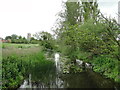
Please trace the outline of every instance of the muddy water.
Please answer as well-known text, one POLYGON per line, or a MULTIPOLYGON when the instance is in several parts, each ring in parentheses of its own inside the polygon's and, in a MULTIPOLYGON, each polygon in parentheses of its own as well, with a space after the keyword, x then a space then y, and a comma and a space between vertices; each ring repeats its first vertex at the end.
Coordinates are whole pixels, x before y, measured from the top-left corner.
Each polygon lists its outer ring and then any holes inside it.
POLYGON ((47 76, 44 76, 44 80, 43 82, 40 78, 40 74, 38 72, 38 76, 36 72, 36 75, 29 74, 28 78, 25 80, 24 81, 22 85, 21 85, 19 89, 24 88, 42 88, 40 89, 45 88, 113 88, 113 90, 120 90, 120 88, 117 87, 114 83, 114 82, 109 79, 104 78, 104 77, 99 74, 92 71, 93 70, 87 70, 89 71, 82 72, 78 74, 60 74, 61 69, 60 68, 60 56, 57 52, 55 55, 55 61, 56 71, 52 73, 49 74, 48 72, 47 76))

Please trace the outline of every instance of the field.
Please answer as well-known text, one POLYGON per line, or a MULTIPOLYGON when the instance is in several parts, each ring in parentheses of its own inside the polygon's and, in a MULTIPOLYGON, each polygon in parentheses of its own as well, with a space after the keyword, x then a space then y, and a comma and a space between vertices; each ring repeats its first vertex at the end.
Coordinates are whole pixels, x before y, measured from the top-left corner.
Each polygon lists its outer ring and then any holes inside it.
POLYGON ((2 48, 4 49, 8 48, 6 49, 13 48, 24 48, 37 47, 40 45, 38 44, 16 44, 6 43, 2 43, 2 48))
POLYGON ((13 44, 3 43, 2 46, 3 50, 2 48, 2 83, 3 89, 8 88, 18 88, 18 87, 23 81, 30 73, 34 73, 36 71, 40 73, 41 74, 41 78, 43 79, 42 75, 43 76, 48 74, 47 73, 51 72, 50 70, 54 68, 54 62, 46 59, 45 54, 44 56, 44 52, 42 52, 41 47, 40 48, 39 44, 13 44))
POLYGON ((7 43, 3 43, 2 46, 2 56, 4 57, 9 56, 14 54, 22 56, 34 53, 38 53, 40 51, 40 47, 39 44, 13 44, 7 43))

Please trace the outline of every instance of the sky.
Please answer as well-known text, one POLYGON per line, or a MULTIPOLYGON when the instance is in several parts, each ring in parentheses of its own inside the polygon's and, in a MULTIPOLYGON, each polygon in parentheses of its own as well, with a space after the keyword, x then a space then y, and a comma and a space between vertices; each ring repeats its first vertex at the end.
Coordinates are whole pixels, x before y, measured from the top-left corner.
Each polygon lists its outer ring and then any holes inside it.
MULTIPOLYGON (((21 35, 26 37, 27 35, 27 33, 35 34, 36 32, 45 31, 52 33, 51 29, 55 23, 57 19, 57 15, 62 9, 62 1, 67 1, 65 0, 0 0, 0 37, 5 38, 5 36, 8 36, 14 34, 21 35)), ((98 0, 99 6, 100 11, 105 15, 107 16, 111 16, 113 18, 115 17, 117 20, 118 4, 118 0, 98 0)))

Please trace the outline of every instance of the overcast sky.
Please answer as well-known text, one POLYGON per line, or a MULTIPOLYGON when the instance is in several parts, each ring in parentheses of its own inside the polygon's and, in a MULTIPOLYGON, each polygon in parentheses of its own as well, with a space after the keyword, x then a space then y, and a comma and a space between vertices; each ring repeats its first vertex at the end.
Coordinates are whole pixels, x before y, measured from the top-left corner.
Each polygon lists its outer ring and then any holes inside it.
MULTIPOLYGON (((14 34, 25 36, 27 36, 27 32, 28 33, 34 34, 35 32, 44 31, 42 30, 46 31, 51 32, 51 29, 53 25, 54 25, 57 18, 56 14, 61 10, 62 10, 62 5, 61 5, 63 0, 0 0, 0 37, 4 37, 9 35, 14 34)), ((118 5, 118 0, 99 0, 99 7, 101 11, 104 15, 110 16, 117 19, 118 5)))

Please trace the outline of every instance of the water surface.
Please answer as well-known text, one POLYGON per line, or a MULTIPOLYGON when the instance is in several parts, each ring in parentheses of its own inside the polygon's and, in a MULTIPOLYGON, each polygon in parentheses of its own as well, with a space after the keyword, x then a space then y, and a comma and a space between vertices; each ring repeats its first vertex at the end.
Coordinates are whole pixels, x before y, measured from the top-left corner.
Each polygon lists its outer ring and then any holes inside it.
POLYGON ((35 74, 29 74, 28 78, 25 79, 23 83, 20 87, 21 88, 42 88, 40 89, 45 88, 113 88, 113 90, 119 90, 118 88, 112 80, 108 79, 107 79, 99 74, 94 72, 91 70, 86 71, 76 74, 60 74, 61 69, 60 66, 61 60, 60 62, 60 57, 59 53, 56 53, 54 56, 56 69, 53 72, 51 69, 52 73, 47 73, 46 75, 42 75, 43 77, 42 76, 41 78, 41 73, 35 71, 35 73, 33 72, 35 74))

